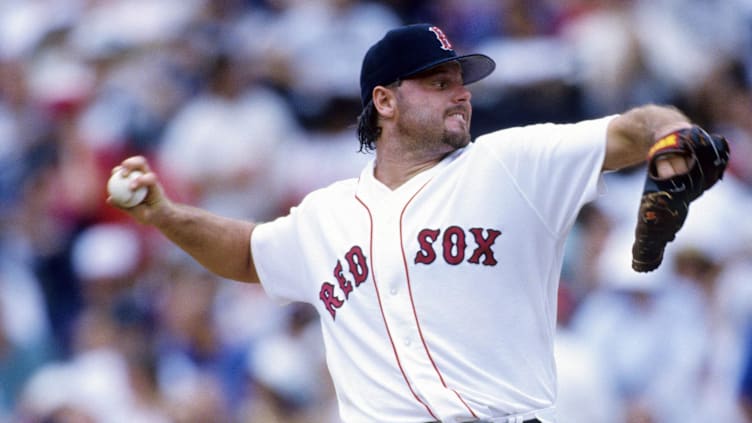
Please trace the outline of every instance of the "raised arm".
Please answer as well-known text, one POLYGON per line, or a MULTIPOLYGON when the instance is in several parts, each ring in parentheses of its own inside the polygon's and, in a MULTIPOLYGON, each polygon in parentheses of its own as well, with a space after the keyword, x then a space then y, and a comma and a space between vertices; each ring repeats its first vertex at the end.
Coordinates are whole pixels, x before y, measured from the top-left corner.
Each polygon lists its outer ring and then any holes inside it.
MULTIPOLYGON (((120 208, 142 224, 154 226, 166 237, 190 255, 198 262, 212 272, 222 277, 245 282, 258 282, 258 276, 251 255, 250 239, 255 223, 222 217, 197 208, 172 202, 164 193, 157 176, 150 168, 146 159, 140 155, 124 160, 120 166, 130 171, 139 170, 145 173, 135 180, 132 188, 143 186, 148 187, 149 193, 142 203, 132 208, 120 208)), ((118 207, 109 197, 108 204, 118 207)))
MULTIPOLYGON (((660 137, 681 128, 690 127, 691 123, 685 115, 675 108, 655 105, 646 105, 632 109, 613 119, 608 126, 606 153, 602 170, 616 170, 644 162, 649 150, 660 137)), ((657 164, 658 176, 664 178, 687 172, 686 158, 680 156, 667 156, 657 164)))

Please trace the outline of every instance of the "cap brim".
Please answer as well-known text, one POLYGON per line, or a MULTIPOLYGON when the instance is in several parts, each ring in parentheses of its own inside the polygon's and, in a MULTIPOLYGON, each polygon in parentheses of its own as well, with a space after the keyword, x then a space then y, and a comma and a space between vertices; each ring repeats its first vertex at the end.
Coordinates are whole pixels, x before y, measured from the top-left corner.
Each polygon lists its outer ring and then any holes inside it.
POLYGON ((494 60, 487 56, 482 54, 472 54, 461 56, 457 59, 462 66, 463 78, 463 84, 469 84, 478 81, 488 76, 495 70, 496 64, 494 60))
POLYGON ((456 61, 459 63, 462 69, 463 81, 465 85, 478 81, 488 76, 495 70, 496 64, 494 60, 483 54, 471 54, 460 56, 447 58, 430 63, 401 78, 404 79, 412 77, 445 63, 456 61))

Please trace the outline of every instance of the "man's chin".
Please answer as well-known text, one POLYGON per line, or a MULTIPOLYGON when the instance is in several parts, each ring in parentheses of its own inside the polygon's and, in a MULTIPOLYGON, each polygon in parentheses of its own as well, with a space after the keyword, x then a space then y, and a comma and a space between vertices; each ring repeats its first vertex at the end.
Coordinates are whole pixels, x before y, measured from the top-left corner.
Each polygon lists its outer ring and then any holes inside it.
POLYGON ((467 146, 470 142, 471 138, 469 132, 446 132, 444 138, 444 143, 451 146, 455 148, 461 148, 467 146))

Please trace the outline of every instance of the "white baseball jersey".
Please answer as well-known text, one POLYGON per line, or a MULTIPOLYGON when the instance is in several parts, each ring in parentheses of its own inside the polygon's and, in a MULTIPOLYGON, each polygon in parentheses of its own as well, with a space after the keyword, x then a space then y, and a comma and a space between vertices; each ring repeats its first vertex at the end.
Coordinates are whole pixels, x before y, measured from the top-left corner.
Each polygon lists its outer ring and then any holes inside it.
POLYGON ((512 414, 552 422, 556 388, 553 342, 556 320, 557 294, 565 239, 582 205, 595 198, 605 151, 606 130, 610 117, 566 125, 546 124, 502 130, 483 136, 392 191, 373 177, 373 163, 365 168, 358 179, 345 180, 309 194, 288 216, 257 226, 251 240, 254 261, 266 293, 281 302, 300 301, 313 304, 320 314, 328 364, 335 385, 343 421, 350 422, 504 421, 512 414))

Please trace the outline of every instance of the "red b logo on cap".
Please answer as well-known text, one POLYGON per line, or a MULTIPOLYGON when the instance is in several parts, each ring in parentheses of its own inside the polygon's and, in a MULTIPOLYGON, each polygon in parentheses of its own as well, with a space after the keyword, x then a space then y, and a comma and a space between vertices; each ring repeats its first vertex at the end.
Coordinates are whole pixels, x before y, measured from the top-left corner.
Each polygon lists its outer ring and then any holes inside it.
POLYGON ((449 40, 442 30, 435 26, 433 26, 428 29, 435 34, 437 39, 440 43, 442 49, 448 51, 452 50, 452 46, 449 40))

